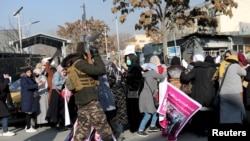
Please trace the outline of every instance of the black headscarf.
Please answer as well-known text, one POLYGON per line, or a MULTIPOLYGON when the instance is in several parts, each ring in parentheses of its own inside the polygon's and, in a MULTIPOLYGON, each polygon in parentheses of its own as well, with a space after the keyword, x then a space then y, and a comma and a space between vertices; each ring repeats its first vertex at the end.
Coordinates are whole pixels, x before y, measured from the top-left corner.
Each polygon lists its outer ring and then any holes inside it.
MULTIPOLYGON (((139 64, 139 60, 137 56, 134 54, 130 54, 126 55, 125 56, 125 63, 127 60, 127 56, 129 56, 129 57, 131 61, 131 66, 137 64, 139 64)), ((128 67, 129 67, 129 66, 128 65, 128 67)))
POLYGON ((179 57, 175 56, 171 59, 171 64, 169 65, 181 65, 181 62, 179 57))
POLYGON ((205 57, 204 63, 205 62, 209 62, 213 64, 215 64, 215 62, 212 56, 208 55, 205 57))

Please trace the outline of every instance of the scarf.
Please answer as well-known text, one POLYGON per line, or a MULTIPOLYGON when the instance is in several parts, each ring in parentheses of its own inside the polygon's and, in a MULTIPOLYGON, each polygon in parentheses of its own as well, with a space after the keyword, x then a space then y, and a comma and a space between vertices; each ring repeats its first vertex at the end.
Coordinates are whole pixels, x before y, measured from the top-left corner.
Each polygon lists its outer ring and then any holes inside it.
POLYGON ((227 60, 232 60, 238 62, 238 57, 235 55, 231 55, 227 57, 226 60, 222 61, 219 68, 217 72, 218 72, 219 79, 220 77, 221 79, 224 75, 225 70, 228 65, 232 63, 231 62, 227 60))

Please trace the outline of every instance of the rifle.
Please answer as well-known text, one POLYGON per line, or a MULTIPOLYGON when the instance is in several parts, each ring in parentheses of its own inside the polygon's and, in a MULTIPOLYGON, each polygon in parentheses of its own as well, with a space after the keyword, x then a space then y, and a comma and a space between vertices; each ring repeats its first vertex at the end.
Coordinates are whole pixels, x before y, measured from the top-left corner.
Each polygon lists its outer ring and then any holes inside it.
POLYGON ((50 64, 54 59, 54 58, 60 55, 60 51, 58 50, 56 50, 56 51, 50 59, 48 60, 50 64))
POLYGON ((83 35, 83 39, 85 51, 87 54, 88 61, 91 65, 93 63, 91 59, 92 58, 90 52, 89 48, 90 46, 90 42, 92 42, 98 38, 100 34, 101 33, 97 32, 91 36, 87 34, 87 22, 86 17, 85 4, 82 5, 83 9, 82 22, 83 32, 84 30, 83 35))
POLYGON ((83 35, 84 39, 84 45, 85 51, 87 54, 87 59, 89 64, 93 64, 92 59, 92 57, 90 53, 90 48, 89 50, 90 46, 90 42, 92 42, 98 38, 100 34, 99 32, 96 33, 91 36, 87 37, 85 36, 87 35, 83 35))
POLYGON ((100 37, 98 36, 102 33, 99 32, 94 33, 92 36, 87 36, 85 33, 83 36, 84 41, 84 45, 86 53, 90 53, 89 49, 90 43, 94 41, 100 37))

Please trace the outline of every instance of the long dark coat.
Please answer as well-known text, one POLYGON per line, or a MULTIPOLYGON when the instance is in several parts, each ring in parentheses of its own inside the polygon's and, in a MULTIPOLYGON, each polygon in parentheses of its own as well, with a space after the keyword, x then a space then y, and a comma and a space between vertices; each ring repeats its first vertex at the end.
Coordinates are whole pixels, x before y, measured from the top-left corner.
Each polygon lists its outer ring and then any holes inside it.
MULTIPOLYGON (((139 90, 139 95, 143 87, 144 82, 142 74, 142 69, 140 65, 138 63, 138 58, 133 54, 129 54, 129 57, 132 63, 129 67, 128 65, 128 69, 126 77, 126 81, 127 89, 131 91, 135 91, 139 90)), ((140 122, 141 121, 143 117, 142 113, 140 113, 139 108, 139 99, 137 98, 126 98, 127 105, 127 109, 129 126, 131 132, 135 132, 138 130, 140 122)), ((126 56, 125 57, 126 59, 126 56)))
POLYGON ((35 97, 34 93, 38 90, 38 86, 34 79, 30 77, 22 76, 20 81, 21 89, 21 108, 22 112, 37 112, 38 108, 38 100, 37 98, 39 97, 35 97))
POLYGON ((212 80, 213 74, 214 74, 216 70, 215 66, 211 63, 207 62, 196 62, 192 64, 194 65, 194 67, 190 72, 186 74, 183 72, 181 73, 180 80, 186 82, 191 81, 192 84, 191 97, 200 103, 202 106, 209 107, 211 106, 212 99, 214 98, 216 91, 215 83, 212 80))
POLYGON ((7 95, 9 91, 9 84, 8 86, 9 82, 9 79, 4 79, 2 76, 0 79, 0 117, 5 117, 10 115, 9 110, 8 112, 8 107, 6 103, 7 95))
POLYGON ((116 113, 112 120, 114 123, 122 125, 126 125, 128 124, 128 120, 126 102, 126 91, 125 80, 122 76, 121 72, 120 72, 115 64, 111 62, 110 62, 106 64, 106 67, 108 79, 110 86, 111 89, 114 95, 116 107, 116 113))
MULTIPOLYGON (((211 107, 212 101, 216 93, 216 84, 212 79, 213 76, 216 70, 216 69, 215 65, 209 62, 195 62, 191 64, 195 67, 190 71, 190 72, 186 74, 182 72, 180 78, 183 82, 191 81, 192 85, 191 93, 191 97, 205 107, 211 107)), ((192 118, 192 120, 191 125, 194 132, 195 133, 199 135, 204 135, 205 131, 212 125, 217 123, 218 121, 218 113, 215 111, 205 111, 199 110, 192 118)))

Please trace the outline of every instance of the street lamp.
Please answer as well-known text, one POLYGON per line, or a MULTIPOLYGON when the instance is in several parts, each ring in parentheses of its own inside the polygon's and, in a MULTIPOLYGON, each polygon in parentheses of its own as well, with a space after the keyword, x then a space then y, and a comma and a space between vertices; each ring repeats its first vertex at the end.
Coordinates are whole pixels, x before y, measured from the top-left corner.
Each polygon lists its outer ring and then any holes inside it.
POLYGON ((31 22, 27 24, 23 25, 21 25, 20 29, 21 37, 23 37, 23 29, 22 31, 23 27, 27 26, 41 22, 39 21, 34 21, 36 22, 31 22))
POLYGON ((15 12, 14 12, 13 16, 17 17, 18 19, 18 30, 19 38, 19 42, 20 46, 19 44, 20 53, 22 53, 22 40, 21 31, 20 18, 20 13, 23 8, 22 6, 21 8, 20 8, 15 12))
POLYGON ((121 53, 120 52, 119 39, 119 34, 118 29, 117 16, 116 17, 116 30, 117 34, 116 32, 117 36, 117 43, 119 55, 118 53, 119 68, 121 69, 121 61, 120 63, 121 59, 121 55, 120 57, 121 53))
POLYGON ((108 56, 107 43, 107 30, 106 29, 107 27, 106 26, 104 27, 105 31, 105 39, 106 51, 106 58, 108 61, 108 56))
POLYGON ((20 26, 22 27, 27 26, 33 24, 41 22, 39 21, 34 21, 36 22, 31 22, 27 24, 23 25, 20 26))
POLYGON ((22 42, 22 27, 23 27, 33 24, 39 23, 41 21, 37 21, 33 22, 23 25, 21 25, 20 20, 20 13, 23 8, 22 6, 21 8, 20 8, 15 12, 14 12, 13 16, 18 18, 18 28, 19 42, 20 45, 19 46, 20 53, 23 53, 22 42))

